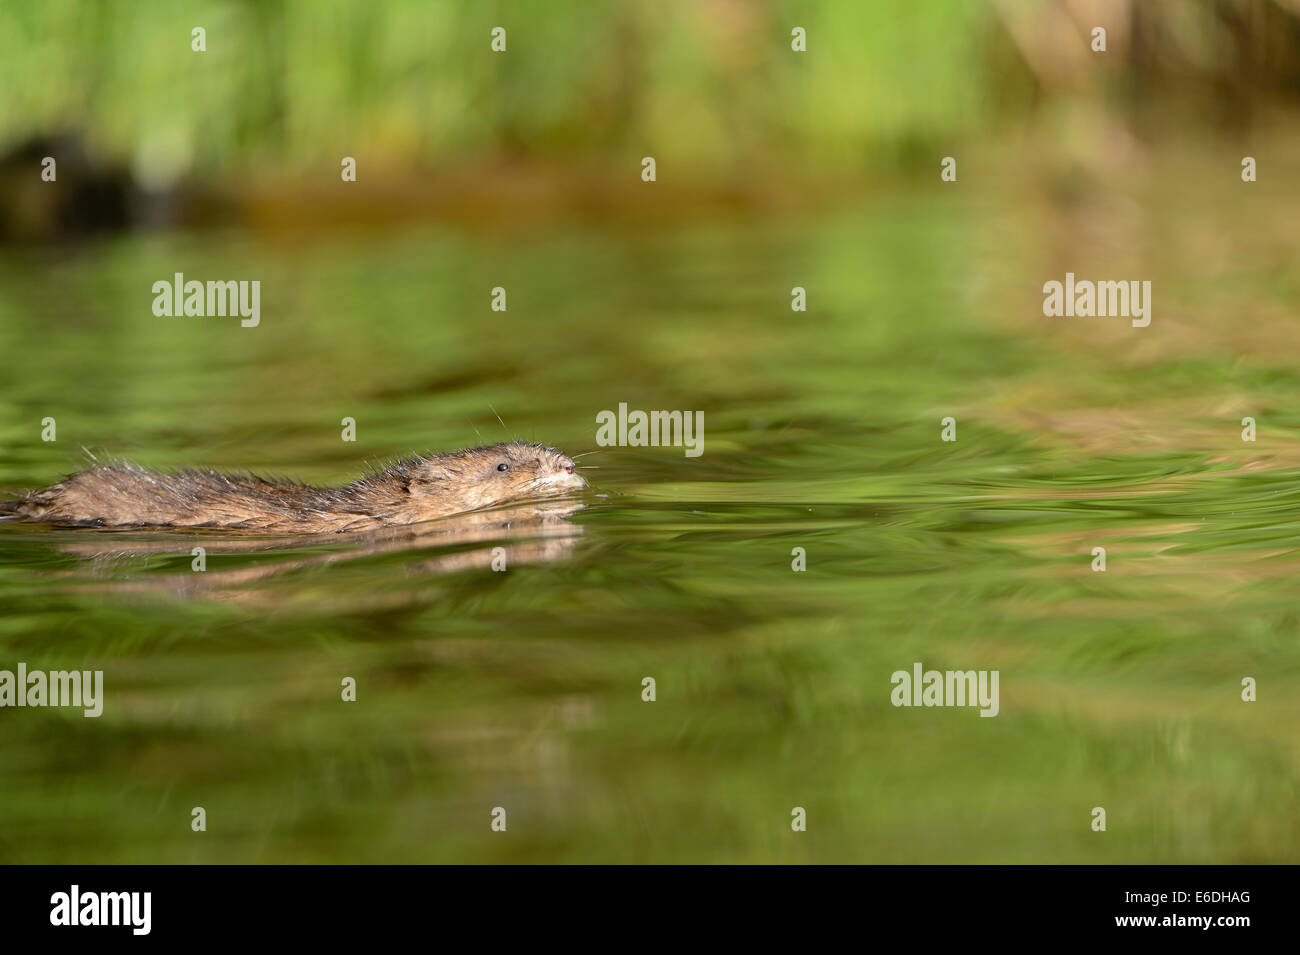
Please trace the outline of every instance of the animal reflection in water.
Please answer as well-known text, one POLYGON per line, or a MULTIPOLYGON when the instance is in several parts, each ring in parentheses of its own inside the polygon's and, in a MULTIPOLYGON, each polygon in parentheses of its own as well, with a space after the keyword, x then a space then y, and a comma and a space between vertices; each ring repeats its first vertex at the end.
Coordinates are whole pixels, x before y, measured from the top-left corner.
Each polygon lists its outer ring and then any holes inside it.
MULTIPOLYGON (((269 536, 210 530, 168 535, 166 539, 133 531, 101 532, 59 545, 59 550, 93 562, 93 575, 103 580, 83 587, 98 591, 150 593, 167 596, 258 602, 274 595, 253 585, 302 571, 387 555, 411 554, 399 572, 408 576, 441 576, 475 570, 492 571, 568 559, 584 529, 567 519, 583 507, 582 502, 560 500, 519 504, 460 514, 418 524, 328 535, 269 536), (205 570, 149 572, 148 558, 170 554, 185 557, 193 566, 202 560, 205 570), (264 554, 273 559, 250 566, 241 557, 240 566, 222 568, 222 556, 264 554), (276 551, 295 550, 294 556, 274 560, 276 551), (320 551, 302 555, 303 549, 320 551), (193 549, 203 548, 201 557, 193 549)), ((85 569, 60 574, 85 579, 85 569)))

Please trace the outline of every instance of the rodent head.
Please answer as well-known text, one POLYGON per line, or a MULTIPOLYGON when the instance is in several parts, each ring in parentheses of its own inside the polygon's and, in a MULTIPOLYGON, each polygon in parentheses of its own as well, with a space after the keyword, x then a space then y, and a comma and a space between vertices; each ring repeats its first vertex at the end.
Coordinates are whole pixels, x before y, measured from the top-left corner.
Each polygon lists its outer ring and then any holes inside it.
POLYGON ((587 482, 579 475, 572 459, 555 449, 538 444, 511 442, 437 455, 423 461, 409 487, 413 495, 428 494, 434 502, 448 501, 457 510, 471 510, 509 501, 554 495, 585 487, 587 482))

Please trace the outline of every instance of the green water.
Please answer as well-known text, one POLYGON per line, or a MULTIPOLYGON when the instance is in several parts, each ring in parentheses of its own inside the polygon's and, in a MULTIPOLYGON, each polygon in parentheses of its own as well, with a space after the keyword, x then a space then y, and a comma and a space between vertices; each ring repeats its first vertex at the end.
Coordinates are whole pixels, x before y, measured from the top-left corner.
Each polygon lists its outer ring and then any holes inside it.
POLYGON ((106 697, 101 719, 62 709, 0 709, 0 862, 561 862, 1182 862, 1297 861, 1300 679, 1295 592, 1300 418, 1291 325, 1298 288, 1282 210, 1204 192, 1195 207, 1153 175, 1132 210, 1108 207, 1053 216, 1004 196, 957 200, 929 188, 891 191, 818 216, 645 228, 577 224, 515 234, 414 228, 361 236, 145 235, 62 251, 10 250, 0 259, 0 488, 41 486, 77 464, 83 444, 157 467, 204 464, 328 483, 351 479, 364 461, 521 435, 576 454, 594 450, 596 412, 628 406, 705 412, 704 455, 691 460, 678 449, 607 448, 582 459, 595 486, 568 515, 483 522, 387 543, 341 538, 253 549, 241 537, 0 527, 0 668, 102 668, 106 697), (1069 269, 1103 278, 1152 278, 1157 291, 1151 327, 1044 319, 1039 287, 1069 269), (151 284, 174 274, 262 281, 261 324, 153 316, 151 284), (891 706, 891 673, 913 665, 1000 671, 1000 712, 891 706), (487 566, 495 545, 510 545, 506 572, 487 566), (1240 440, 1245 414, 1260 420, 1258 442, 1240 440), (209 547, 205 573, 190 569, 194 543, 209 547), (507 288, 508 311, 489 311, 492 287, 507 288), (794 285, 808 289, 808 312, 790 311, 794 285), (939 440, 944 416, 957 418, 957 442, 939 440), (1091 571, 1093 546, 1107 547, 1107 572, 1091 571), (1242 678, 1258 680, 1258 702, 1241 701, 1242 678), (56 418, 57 442, 40 441, 42 418, 56 418), (792 808, 807 810, 807 832, 791 831, 792 808), (190 831, 194 806, 207 810, 207 831, 190 831), (1095 806, 1107 809, 1107 832, 1090 830, 1095 806), (342 418, 356 418, 356 442, 340 440, 342 418), (357 702, 339 699, 344 677, 356 679, 357 702), (489 828, 496 806, 507 809, 507 831, 489 828), (790 569, 794 547, 807 550, 807 571, 790 569), (655 678, 657 700, 641 700, 643 678, 655 678))

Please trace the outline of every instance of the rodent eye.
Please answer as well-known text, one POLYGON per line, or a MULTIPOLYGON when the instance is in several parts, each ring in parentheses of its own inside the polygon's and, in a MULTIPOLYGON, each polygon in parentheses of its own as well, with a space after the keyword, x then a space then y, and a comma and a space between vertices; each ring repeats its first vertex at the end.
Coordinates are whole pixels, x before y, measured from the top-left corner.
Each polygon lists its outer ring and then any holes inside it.
POLYGON ((508 471, 510 466, 506 463, 500 463, 497 468, 498 471, 508 471))

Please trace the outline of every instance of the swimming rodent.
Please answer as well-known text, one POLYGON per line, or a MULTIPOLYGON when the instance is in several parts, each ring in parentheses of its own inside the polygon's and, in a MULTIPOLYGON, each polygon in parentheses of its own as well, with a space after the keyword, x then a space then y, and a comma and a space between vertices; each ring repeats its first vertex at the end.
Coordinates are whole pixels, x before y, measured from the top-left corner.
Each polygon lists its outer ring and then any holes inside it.
POLYGON ((294 533, 320 533, 410 524, 508 502, 555 495, 587 485, 568 456, 544 445, 512 442, 497 445, 402 459, 344 486, 325 488, 201 469, 164 473, 125 464, 91 467, 42 490, 28 492, 16 501, 0 504, 0 510, 20 520, 71 526, 239 528, 294 533))

